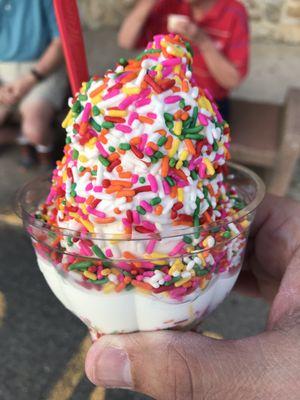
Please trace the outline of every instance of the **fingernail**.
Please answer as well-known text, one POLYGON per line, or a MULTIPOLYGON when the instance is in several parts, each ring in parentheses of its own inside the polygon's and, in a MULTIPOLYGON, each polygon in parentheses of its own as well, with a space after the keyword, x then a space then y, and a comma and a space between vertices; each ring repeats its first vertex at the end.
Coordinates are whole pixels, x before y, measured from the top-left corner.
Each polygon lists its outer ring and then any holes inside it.
POLYGON ((128 355, 124 350, 118 348, 110 347, 105 347, 100 353, 96 361, 95 370, 95 377, 97 381, 97 385, 108 387, 128 388, 132 388, 132 380, 130 367, 130 363, 128 355))

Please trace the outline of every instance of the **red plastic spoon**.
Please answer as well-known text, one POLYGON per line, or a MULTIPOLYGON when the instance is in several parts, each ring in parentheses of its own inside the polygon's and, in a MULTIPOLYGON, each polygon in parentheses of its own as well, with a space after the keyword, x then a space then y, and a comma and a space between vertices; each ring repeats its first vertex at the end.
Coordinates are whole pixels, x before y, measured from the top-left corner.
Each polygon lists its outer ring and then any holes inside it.
POLYGON ((70 83, 73 95, 77 93, 81 86, 82 82, 87 81, 89 77, 86 55, 83 37, 76 0, 53 0, 54 7, 58 26, 62 42, 67 68, 70 83))

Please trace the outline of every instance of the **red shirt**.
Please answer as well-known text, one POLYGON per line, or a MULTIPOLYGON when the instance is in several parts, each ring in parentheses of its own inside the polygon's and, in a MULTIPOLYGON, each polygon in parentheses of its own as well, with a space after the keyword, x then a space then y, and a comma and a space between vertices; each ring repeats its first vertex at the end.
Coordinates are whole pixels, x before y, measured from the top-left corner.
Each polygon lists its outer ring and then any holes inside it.
MULTIPOLYGON (((146 22, 139 40, 138 41, 137 47, 145 47, 155 34, 165 34, 167 31, 167 22, 169 14, 179 14, 186 15, 204 31, 212 40, 215 44, 216 48, 222 52, 237 68, 242 78, 247 74, 248 65, 249 43, 248 18, 245 8, 238 0, 218 0, 215 4, 203 17, 200 21, 196 21, 192 13, 192 9, 189 3, 183 0, 158 0, 146 22)), ((194 54, 194 62, 193 66, 194 76, 197 82, 200 87, 209 89, 215 99, 219 100, 228 96, 228 90, 222 87, 210 74, 203 56, 197 46, 193 44, 194 54)))

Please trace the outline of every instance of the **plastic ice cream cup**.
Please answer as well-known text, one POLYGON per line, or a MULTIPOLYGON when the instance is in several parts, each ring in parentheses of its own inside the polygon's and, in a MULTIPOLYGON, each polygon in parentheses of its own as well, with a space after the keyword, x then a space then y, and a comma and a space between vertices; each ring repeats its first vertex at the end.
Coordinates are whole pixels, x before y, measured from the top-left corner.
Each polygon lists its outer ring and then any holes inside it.
POLYGON ((179 14, 170 14, 168 17, 168 23, 167 27, 169 32, 176 32, 177 30, 178 23, 182 22, 184 23, 188 23, 190 20, 188 16, 179 14))
POLYGON ((22 218, 25 228, 29 234, 36 252, 38 265, 52 291, 63 304, 86 324, 94 339, 103 334, 122 333, 138 331, 152 331, 172 328, 185 329, 199 322, 219 305, 234 286, 242 266, 249 231, 256 209, 263 199, 265 191, 264 185, 259 177, 247 168, 229 162, 229 173, 224 177, 228 187, 234 187, 243 203, 241 209, 225 219, 196 228, 190 227, 152 234, 140 235, 136 238, 120 234, 81 234, 75 231, 50 226, 36 218, 36 212, 48 195, 51 183, 50 176, 37 178, 24 186, 17 195, 18 213, 22 218), (193 250, 193 243, 199 243, 199 236, 202 240, 202 249, 193 250), (98 250, 93 254, 89 254, 89 245, 98 250), (132 258, 132 254, 140 254, 139 258, 132 258), (110 256, 112 247, 114 256, 110 256), (155 245, 155 253, 151 248, 155 245))

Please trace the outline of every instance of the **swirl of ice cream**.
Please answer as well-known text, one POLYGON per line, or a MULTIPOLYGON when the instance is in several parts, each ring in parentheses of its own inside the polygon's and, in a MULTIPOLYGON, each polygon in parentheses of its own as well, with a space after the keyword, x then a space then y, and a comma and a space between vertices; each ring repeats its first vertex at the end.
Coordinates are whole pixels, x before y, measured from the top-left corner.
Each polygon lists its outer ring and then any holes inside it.
MULTIPOLYGON (((83 85, 80 91, 70 102, 70 110, 63 124, 67 133, 63 159, 58 163, 53 175, 51 191, 39 215, 48 225, 80 232, 81 238, 73 241, 62 237, 59 244, 64 251, 91 258, 136 260, 141 258, 150 260, 139 265, 144 272, 139 275, 146 289, 158 289, 169 281, 192 280, 204 275, 202 269, 217 264, 212 253, 193 257, 188 254, 215 246, 215 238, 199 228, 212 223, 224 220, 240 207, 240 201, 234 189, 227 190, 224 180, 225 163, 229 156, 229 127, 222 118, 208 91, 200 89, 194 83, 192 73, 192 48, 178 35, 157 35, 137 58, 132 60, 120 59, 115 69, 107 71, 102 79, 96 75, 83 85), (193 230, 193 235, 179 235, 183 228, 193 230), (105 239, 100 244, 92 239, 93 235, 105 239), (149 239, 138 241, 129 241, 145 237, 149 239), (129 240, 117 242, 120 236, 129 240), (156 261, 168 258, 174 261, 156 261)), ((106 280, 101 264, 93 265, 91 261, 74 262, 74 256, 64 260, 70 270, 79 270, 90 282, 106 280)), ((240 257, 234 262, 234 257, 242 247, 243 238, 230 246, 234 248, 232 253, 217 254, 219 261, 224 257, 223 270, 239 265, 240 257)), ((219 237, 227 238, 238 236, 241 230, 231 223, 230 228, 219 233, 219 237)), ((117 264, 117 268, 131 270, 125 262, 117 264)), ((116 285, 124 282, 112 277, 110 281, 116 285)))
POLYGON ((222 209, 226 208, 226 194, 223 184, 222 168, 228 155, 229 130, 208 93, 193 85, 191 68, 192 56, 189 46, 180 38, 171 36, 158 36, 136 60, 121 60, 114 71, 108 71, 103 78, 94 77, 83 86, 77 97, 71 101, 71 109, 64 123, 67 133, 65 155, 54 174, 52 190, 47 203, 54 204, 57 212, 49 215, 49 222, 65 228, 86 230, 91 233, 140 233, 161 232, 170 227, 192 226, 196 209, 200 224, 208 218, 214 220, 220 218, 222 209))

